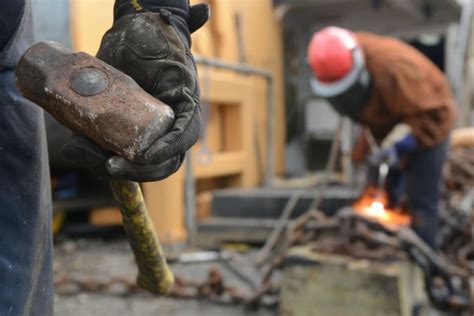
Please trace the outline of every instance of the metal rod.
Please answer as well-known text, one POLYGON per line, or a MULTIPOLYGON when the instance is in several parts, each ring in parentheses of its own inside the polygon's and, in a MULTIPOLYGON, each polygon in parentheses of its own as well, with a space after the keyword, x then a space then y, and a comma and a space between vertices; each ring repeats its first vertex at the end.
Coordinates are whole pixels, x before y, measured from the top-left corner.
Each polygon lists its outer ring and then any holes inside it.
POLYGON ((196 180, 193 171, 192 154, 189 150, 185 159, 185 167, 186 165, 185 174, 185 222, 186 228, 188 232, 188 245, 193 246, 196 241, 197 230, 196 199, 196 180))
POLYGON ((251 75, 258 76, 265 79, 268 85, 267 92, 268 90, 267 101, 267 115, 268 119, 266 128, 267 130, 267 155, 266 159, 267 161, 264 187, 272 187, 274 176, 274 167, 275 163, 274 156, 275 134, 274 136, 275 120, 274 113, 275 99, 274 95, 275 91, 273 74, 266 70, 239 63, 231 63, 223 61, 219 59, 199 56, 194 57, 196 64, 221 69, 230 70, 245 75, 251 75))
MULTIPOLYGON (((313 190, 313 188, 304 188, 296 191, 292 194, 285 207, 277 223, 268 237, 264 245, 260 250, 256 257, 256 262, 257 266, 261 266, 274 258, 272 251, 280 238, 281 235, 289 223, 292 214, 298 202, 305 193, 313 190)), ((339 120, 337 132, 332 142, 330 153, 320 185, 317 189, 316 194, 311 203, 307 211, 308 212, 319 209, 321 203, 335 167, 337 156, 341 141, 342 135, 343 118, 341 116, 339 120)))
POLYGON ((336 165, 337 158, 341 143, 343 122, 343 117, 339 117, 338 129, 334 138, 331 144, 330 152, 327 163, 320 186, 317 190, 315 195, 307 211, 318 210, 323 199, 325 193, 335 169, 336 165))
MULTIPOLYGON (((466 71, 465 72, 466 62, 466 56, 468 49, 469 37, 472 31, 471 30, 473 7, 471 0, 460 1, 462 8, 461 15, 456 32, 454 43, 452 43, 454 47, 451 59, 451 68, 450 75, 454 92, 455 98, 459 107, 464 111, 463 104, 464 104, 465 82, 464 82, 466 71)), ((464 123, 462 119, 458 121, 462 125, 464 123)), ((468 117, 468 115, 462 115, 459 117, 468 117)))
POLYGON ((342 129, 341 147, 342 163, 342 167, 346 184, 353 184, 353 167, 351 155, 352 147, 352 123, 350 119, 346 117, 343 118, 342 129))

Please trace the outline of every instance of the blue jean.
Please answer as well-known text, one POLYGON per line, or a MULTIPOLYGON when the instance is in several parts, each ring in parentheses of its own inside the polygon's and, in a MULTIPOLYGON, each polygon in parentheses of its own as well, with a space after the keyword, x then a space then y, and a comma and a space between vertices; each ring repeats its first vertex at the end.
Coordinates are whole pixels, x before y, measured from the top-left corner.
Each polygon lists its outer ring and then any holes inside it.
POLYGON ((431 148, 419 151, 413 154, 409 162, 408 168, 405 174, 405 188, 408 200, 408 206, 413 219, 413 228, 418 235, 429 245, 435 247, 435 240, 439 217, 440 188, 442 177, 442 167, 446 159, 448 143, 447 140, 431 148))
MULTIPOLYGON (((27 5, 20 23, 13 38, 4 49, 0 48, 0 315, 31 315, 46 316, 53 315, 53 280, 52 257, 53 251, 51 227, 51 203, 50 180, 43 112, 40 108, 23 98, 16 89, 15 82, 14 68, 24 50, 32 44, 32 31, 29 5, 27 5)), ((5 21, 10 18, 2 15, 0 11, 0 18, 5 21)))

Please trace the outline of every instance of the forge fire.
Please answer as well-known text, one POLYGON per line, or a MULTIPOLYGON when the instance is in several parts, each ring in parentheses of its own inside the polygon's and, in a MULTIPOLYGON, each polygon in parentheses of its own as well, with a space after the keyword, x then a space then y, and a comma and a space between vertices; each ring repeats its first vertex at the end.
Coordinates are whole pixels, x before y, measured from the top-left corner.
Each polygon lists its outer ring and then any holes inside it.
POLYGON ((352 205, 356 213, 379 222, 390 227, 396 228, 409 225, 411 221, 410 217, 403 208, 399 207, 395 208, 388 208, 388 198, 386 192, 374 187, 369 187, 364 192, 360 198, 352 205))

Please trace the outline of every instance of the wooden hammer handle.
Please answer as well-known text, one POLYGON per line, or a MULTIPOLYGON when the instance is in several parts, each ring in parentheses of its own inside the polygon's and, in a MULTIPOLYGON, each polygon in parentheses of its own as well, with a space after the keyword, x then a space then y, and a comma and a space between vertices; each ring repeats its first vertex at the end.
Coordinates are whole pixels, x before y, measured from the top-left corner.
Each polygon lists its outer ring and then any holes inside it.
POLYGON ((131 181, 110 180, 110 184, 115 198, 119 203, 119 207, 122 214, 123 224, 133 251, 138 268, 137 284, 144 289, 156 295, 163 295, 168 293, 174 285, 174 277, 167 264, 161 245, 159 241, 152 222, 148 214, 145 202, 139 184, 131 181))

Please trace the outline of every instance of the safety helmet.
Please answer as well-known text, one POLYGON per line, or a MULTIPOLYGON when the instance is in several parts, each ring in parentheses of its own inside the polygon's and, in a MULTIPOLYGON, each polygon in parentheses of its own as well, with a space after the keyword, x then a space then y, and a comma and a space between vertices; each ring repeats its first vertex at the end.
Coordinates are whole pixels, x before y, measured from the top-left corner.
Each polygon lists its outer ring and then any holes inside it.
POLYGON ((363 105, 368 98, 371 84, 370 75, 365 66, 364 56, 361 48, 355 36, 351 31, 337 27, 327 27, 316 33, 314 35, 309 45, 307 55, 308 62, 314 76, 311 80, 311 88, 316 95, 322 97, 327 98, 333 107, 340 113, 356 120, 363 105))

